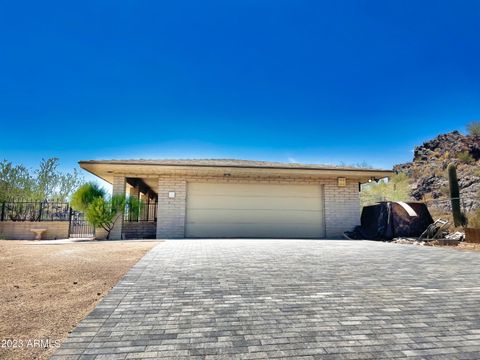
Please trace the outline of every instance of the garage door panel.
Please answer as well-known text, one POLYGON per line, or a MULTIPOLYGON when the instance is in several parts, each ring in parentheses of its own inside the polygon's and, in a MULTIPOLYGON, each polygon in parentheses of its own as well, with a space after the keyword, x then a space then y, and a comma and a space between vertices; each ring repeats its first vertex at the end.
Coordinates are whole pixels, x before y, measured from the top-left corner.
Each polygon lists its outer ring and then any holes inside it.
POLYGON ((251 196, 194 196, 188 198, 188 209, 216 209, 220 210, 232 208, 232 205, 236 209, 273 209, 271 210, 278 209, 305 210, 322 211, 322 204, 318 197, 306 197, 299 201, 299 198, 291 196, 285 197, 269 197, 261 196, 257 197, 251 196))
POLYGON ((319 226, 309 225, 303 225, 284 227, 272 226, 254 227, 250 224, 238 224, 234 226, 225 224, 218 224, 218 226, 212 226, 212 224, 198 224, 194 227, 190 228, 187 234, 188 237, 199 238, 318 238, 319 234, 323 233, 323 229, 319 226))
POLYGON ((290 185, 276 184, 188 183, 187 192, 186 237, 254 237, 303 238, 319 238, 324 236, 324 222, 322 189, 320 185, 290 185))
POLYGON ((208 223, 214 224, 223 223, 235 224, 244 223, 256 224, 260 222, 262 223, 279 224, 283 223, 292 224, 296 223, 301 224, 310 224, 318 220, 318 212, 314 211, 281 210, 275 209, 271 210, 267 209, 253 210, 242 210, 224 209, 221 211, 200 209, 196 210, 192 209, 189 212, 187 223, 191 224, 208 223))
POLYGON ((299 196, 308 197, 321 195, 321 190, 320 186, 312 185, 294 185, 272 184, 258 184, 216 183, 189 183, 189 191, 194 192, 196 196, 216 196, 236 194, 238 196, 267 196, 272 197, 293 196, 297 197, 299 196))

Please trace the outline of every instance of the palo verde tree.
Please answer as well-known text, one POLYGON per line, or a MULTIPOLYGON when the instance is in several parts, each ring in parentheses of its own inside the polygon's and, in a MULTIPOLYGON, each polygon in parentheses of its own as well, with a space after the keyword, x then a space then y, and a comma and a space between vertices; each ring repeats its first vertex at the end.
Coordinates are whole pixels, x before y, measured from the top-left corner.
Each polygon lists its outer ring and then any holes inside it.
POLYGON ((94 183, 86 183, 79 188, 72 196, 71 205, 73 209, 83 212, 87 221, 95 227, 104 229, 107 233, 107 239, 109 239, 111 231, 117 222, 123 215, 127 209, 132 214, 138 216, 141 205, 140 201, 135 197, 128 197, 124 195, 116 195, 110 196, 100 187, 94 183))
POLYGON ((457 177, 456 166, 453 164, 449 164, 448 169, 449 185, 451 206, 452 208, 452 213, 454 221, 454 225, 463 227, 467 225, 467 219, 465 215, 461 210, 461 206, 459 186, 457 177))
POLYGON ((64 172, 59 169, 59 158, 51 158, 49 159, 42 159, 38 168, 33 170, 22 165, 16 165, 6 160, 0 161, 0 202, 20 200, 31 201, 67 201, 75 189, 79 187, 84 181, 76 169, 70 172, 64 172))

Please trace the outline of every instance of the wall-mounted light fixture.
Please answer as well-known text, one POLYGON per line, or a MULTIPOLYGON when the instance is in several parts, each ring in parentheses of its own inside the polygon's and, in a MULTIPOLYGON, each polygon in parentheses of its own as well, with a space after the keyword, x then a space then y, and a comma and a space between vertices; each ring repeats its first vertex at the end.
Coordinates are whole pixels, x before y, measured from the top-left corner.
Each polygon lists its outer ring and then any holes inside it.
POLYGON ((170 191, 169 193, 168 191, 168 197, 170 198, 174 198, 176 197, 176 193, 174 191, 170 191))
POLYGON ((232 175, 229 173, 224 173, 224 177, 229 177, 232 175))
POLYGON ((344 177, 341 177, 337 178, 337 183, 338 187, 346 187, 347 183, 346 178, 344 177))

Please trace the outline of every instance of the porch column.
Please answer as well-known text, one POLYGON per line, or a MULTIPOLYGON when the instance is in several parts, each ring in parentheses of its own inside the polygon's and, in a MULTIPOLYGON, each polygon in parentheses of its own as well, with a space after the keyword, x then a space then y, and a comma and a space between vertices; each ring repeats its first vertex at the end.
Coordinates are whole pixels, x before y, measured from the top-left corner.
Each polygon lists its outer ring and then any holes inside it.
MULTIPOLYGON (((114 176, 112 184, 112 196, 116 195, 120 195, 125 196, 126 190, 126 178, 123 176, 114 176)), ((122 239, 123 226, 124 218, 123 213, 116 222, 110 233, 110 240, 118 240, 122 239)))
POLYGON ((142 205, 141 207, 140 216, 140 221, 148 221, 149 219, 148 215, 150 199, 149 198, 148 191, 145 191, 145 193, 141 192, 140 195, 140 201, 142 205))
MULTIPOLYGON (((140 190, 138 185, 137 185, 130 187, 130 197, 140 200, 140 190)), ((132 214, 130 213, 128 217, 128 221, 139 221, 138 216, 135 215, 137 214, 132 214)))
POLYGON ((187 185, 187 181, 179 177, 165 177, 159 179, 157 214, 157 238, 184 238, 185 234, 186 195, 187 185))

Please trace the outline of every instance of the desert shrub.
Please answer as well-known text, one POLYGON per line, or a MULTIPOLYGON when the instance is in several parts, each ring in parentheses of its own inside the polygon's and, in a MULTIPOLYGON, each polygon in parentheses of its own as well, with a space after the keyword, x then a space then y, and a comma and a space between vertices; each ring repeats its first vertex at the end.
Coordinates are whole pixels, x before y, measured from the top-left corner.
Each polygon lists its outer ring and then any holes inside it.
POLYGON ((118 195, 108 196, 104 190, 94 183, 87 183, 80 187, 72 196, 71 206, 76 210, 81 211, 85 214, 86 220, 96 228, 101 228, 107 232, 107 240, 109 238, 111 231, 117 222, 124 214, 127 209, 138 217, 141 205, 140 201, 134 197, 129 197, 122 195, 118 195))
POLYGON ((106 194, 105 190, 95 183, 91 182, 88 182, 79 187, 71 196, 71 205, 75 210, 85 212, 87 208, 92 202, 95 198, 103 198, 106 194))
POLYGON ((440 192, 443 198, 448 198, 450 194, 450 190, 448 185, 442 185, 439 190, 440 190, 440 192))
POLYGON ((377 183, 374 182, 363 185, 360 194, 361 205, 364 206, 370 205, 382 201, 407 201, 411 200, 409 179, 406 174, 400 173, 392 176, 389 182, 382 180, 377 183))
POLYGON ((467 127, 469 135, 474 136, 480 136, 480 121, 473 121, 467 125, 467 127))
POLYGON ((475 160, 471 155, 469 152, 465 151, 464 152, 460 152, 457 154, 457 158, 462 162, 466 164, 470 164, 475 162, 475 160))
POLYGON ((480 229, 480 208, 475 211, 471 212, 468 217, 468 227, 480 229))

